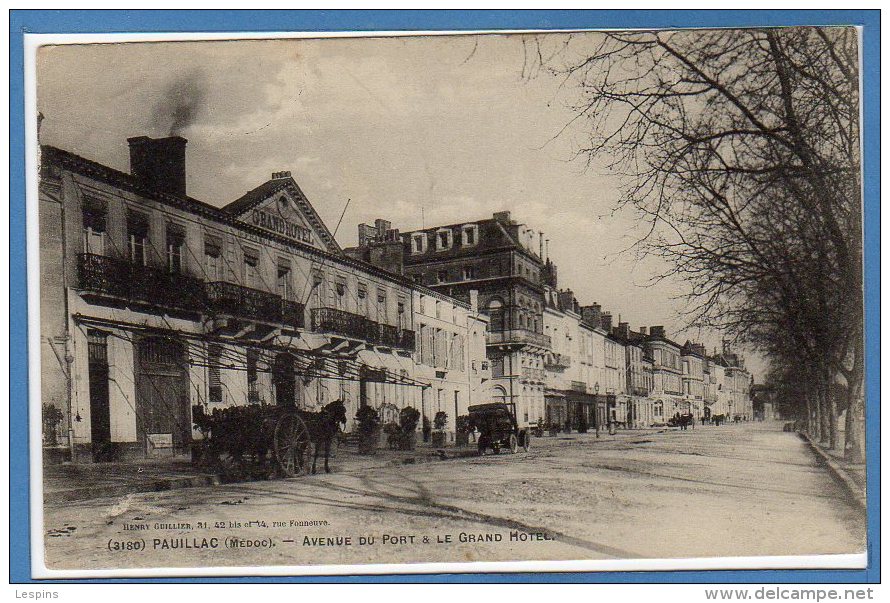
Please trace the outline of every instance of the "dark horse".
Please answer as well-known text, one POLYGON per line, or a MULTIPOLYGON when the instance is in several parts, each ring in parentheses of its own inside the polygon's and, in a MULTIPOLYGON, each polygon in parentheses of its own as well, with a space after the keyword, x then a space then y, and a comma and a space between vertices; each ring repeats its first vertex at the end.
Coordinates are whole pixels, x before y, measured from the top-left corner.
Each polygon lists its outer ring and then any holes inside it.
POLYGON ((307 426, 310 440, 314 446, 314 456, 311 470, 312 474, 316 474, 316 466, 321 448, 324 447, 324 468, 326 473, 330 473, 329 462, 331 443, 340 430, 340 423, 345 427, 347 421, 345 404, 340 400, 336 400, 324 406, 319 412, 310 412, 304 411, 300 413, 307 426))

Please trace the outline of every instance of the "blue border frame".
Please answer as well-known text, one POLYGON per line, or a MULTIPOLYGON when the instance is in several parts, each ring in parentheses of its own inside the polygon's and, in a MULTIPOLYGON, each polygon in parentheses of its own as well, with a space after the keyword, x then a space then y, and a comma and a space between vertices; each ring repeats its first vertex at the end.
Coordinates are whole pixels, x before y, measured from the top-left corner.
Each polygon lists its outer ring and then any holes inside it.
POLYGON ((10 484, 10 583, 51 583, 30 579, 27 318, 23 56, 23 33, 49 33, 307 31, 542 29, 782 26, 787 25, 858 25, 863 27, 863 58, 864 216, 866 336, 868 563, 867 570, 797 570, 487 574, 224 578, 86 580, 64 582, 182 583, 359 582, 456 582, 561 583, 565 582, 632 583, 880 583, 880 124, 880 10, 824 10, 712 11, 690 10, 561 11, 553 10, 514 11, 504 10, 468 11, 433 10, 411 11, 236 11, 14 10, 10 12, 10 484))

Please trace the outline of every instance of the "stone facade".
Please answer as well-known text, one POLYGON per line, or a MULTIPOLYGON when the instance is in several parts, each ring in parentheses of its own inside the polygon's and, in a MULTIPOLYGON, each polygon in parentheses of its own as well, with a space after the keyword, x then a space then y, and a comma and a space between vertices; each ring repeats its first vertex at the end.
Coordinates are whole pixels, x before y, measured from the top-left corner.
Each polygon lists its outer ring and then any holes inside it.
POLYGON ((47 448, 62 447, 76 460, 99 460, 185 453, 200 434, 193 429, 192 412, 242 404, 282 404, 314 411, 337 398, 346 402, 350 431, 358 407, 368 404, 383 413, 421 402, 421 391, 442 390, 463 405, 485 378, 479 344, 488 323, 468 303, 425 288, 411 280, 343 253, 289 172, 280 172, 239 199, 220 208, 185 195, 184 164, 172 172, 175 187, 164 174, 151 174, 155 162, 150 153, 167 153, 166 140, 139 139, 131 145, 134 174, 123 173, 59 149, 42 147, 39 195, 41 286, 42 401, 61 412, 62 420, 44 432, 47 448), (446 378, 427 375, 416 352, 418 314, 416 304, 425 295, 447 306, 454 336, 464 343, 446 378))

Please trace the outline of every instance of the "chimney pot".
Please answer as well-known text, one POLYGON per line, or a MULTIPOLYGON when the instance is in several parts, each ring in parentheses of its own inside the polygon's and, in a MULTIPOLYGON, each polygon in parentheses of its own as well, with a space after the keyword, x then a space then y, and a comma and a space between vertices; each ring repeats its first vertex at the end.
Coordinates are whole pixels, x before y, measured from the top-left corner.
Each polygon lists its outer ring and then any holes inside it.
POLYGON ((155 139, 145 136, 127 138, 130 151, 130 168, 131 174, 155 190, 180 196, 186 196, 186 159, 185 152, 187 141, 184 137, 177 136, 155 139))

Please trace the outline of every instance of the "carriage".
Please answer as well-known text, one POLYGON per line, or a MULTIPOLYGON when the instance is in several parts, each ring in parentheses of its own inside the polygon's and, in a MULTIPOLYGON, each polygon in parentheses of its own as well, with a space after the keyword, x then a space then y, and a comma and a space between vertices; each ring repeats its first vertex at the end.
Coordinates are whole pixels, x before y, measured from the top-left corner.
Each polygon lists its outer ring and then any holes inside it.
POLYGON ((196 462, 206 469, 223 474, 227 479, 236 480, 260 476, 294 477, 315 471, 315 461, 318 456, 320 445, 325 446, 325 468, 328 472, 327 459, 330 451, 331 425, 335 432, 340 419, 345 424, 345 414, 339 412, 335 422, 331 420, 329 407, 340 409, 343 405, 338 401, 327 406, 321 413, 311 413, 287 406, 260 404, 243 405, 214 410, 208 415, 200 405, 193 407, 193 422, 205 437, 197 448, 196 462), (313 442, 315 445, 315 456, 311 459, 313 442))
POLYGON ((498 454, 503 447, 512 453, 516 452, 520 446, 527 452, 530 446, 531 434, 528 429, 520 429, 517 422, 512 404, 502 403, 490 403, 470 406, 468 410, 470 424, 480 431, 480 435, 477 441, 479 454, 484 455, 489 448, 494 454, 498 454))

